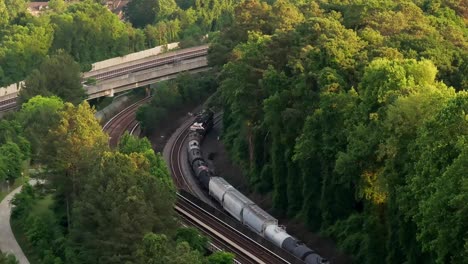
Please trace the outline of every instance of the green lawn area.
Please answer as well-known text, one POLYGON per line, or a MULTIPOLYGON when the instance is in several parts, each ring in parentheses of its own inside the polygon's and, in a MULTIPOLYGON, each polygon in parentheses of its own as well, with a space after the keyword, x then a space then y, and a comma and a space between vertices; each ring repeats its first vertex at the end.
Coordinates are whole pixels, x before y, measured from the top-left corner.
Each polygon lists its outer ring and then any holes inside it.
MULTIPOLYGON (((11 226, 14 234, 21 248, 31 264, 37 264, 41 263, 39 257, 33 247, 29 242, 26 237, 26 236, 21 227, 21 225, 17 219, 11 218, 11 226)), ((39 216, 48 212, 49 211, 54 201, 53 199, 53 195, 49 194, 38 199, 32 211, 31 210, 31 215, 35 216, 39 216)))

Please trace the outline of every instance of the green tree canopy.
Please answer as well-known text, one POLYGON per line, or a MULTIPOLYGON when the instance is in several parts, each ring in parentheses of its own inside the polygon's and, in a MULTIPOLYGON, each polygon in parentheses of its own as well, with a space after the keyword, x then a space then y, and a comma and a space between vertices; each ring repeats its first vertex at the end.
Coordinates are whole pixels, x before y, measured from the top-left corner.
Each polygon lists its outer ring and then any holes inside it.
POLYGON ((130 135, 127 131, 120 139, 118 147, 119 152, 126 154, 136 153, 143 154, 150 164, 150 173, 155 176, 164 181, 168 186, 172 186, 172 178, 171 178, 168 170, 163 158, 160 153, 155 154, 151 144, 147 138, 140 138, 130 135))
POLYGON ((76 203, 73 213, 75 217, 72 233, 73 240, 79 242, 80 254, 76 256, 82 263, 100 262, 105 263, 124 263, 132 260, 132 254, 136 249, 136 245, 147 231, 170 234, 174 229, 173 211, 174 195, 163 182, 149 173, 149 161, 141 154, 133 153, 129 155, 119 153, 106 152, 97 166, 92 171, 81 196, 76 203))
POLYGON ((14 25, 2 31, 0 35, 0 66, 2 74, 0 74, 0 86, 5 86, 17 82, 22 81, 34 68, 38 67, 45 58, 48 52, 52 42, 52 29, 48 24, 40 26, 30 23, 25 26, 21 25, 14 25))
POLYGON ((50 130, 55 128, 58 126, 60 118, 59 112, 63 109, 64 105, 63 101, 57 97, 43 97, 39 95, 32 98, 22 105, 17 117, 17 119, 24 129, 24 135, 31 144, 31 150, 34 160, 41 162, 44 161, 45 152, 47 148, 47 145, 50 141, 50 130))
POLYGON ((0 146, 0 153, 3 153, 0 157, 0 180, 7 180, 11 183, 14 183, 15 179, 21 177, 22 165, 22 159, 23 155, 21 152, 19 147, 14 142, 9 141, 4 144, 0 146))
POLYGON ((135 27, 143 27, 149 24, 155 23, 166 19, 170 17, 178 8, 177 4, 175 0, 136 0, 130 2, 124 9, 125 15, 129 20, 135 27))
POLYGON ((13 255, 1 252, 0 253, 0 264, 17 264, 19 263, 13 255))
POLYGON ((71 56, 63 52, 59 52, 58 54, 46 59, 41 65, 38 70, 34 70, 28 77, 25 82, 25 86, 20 92, 19 96, 22 103, 37 95, 48 96, 59 96, 62 100, 76 104, 82 102, 86 95, 81 82, 81 73, 79 64, 75 62, 71 56))

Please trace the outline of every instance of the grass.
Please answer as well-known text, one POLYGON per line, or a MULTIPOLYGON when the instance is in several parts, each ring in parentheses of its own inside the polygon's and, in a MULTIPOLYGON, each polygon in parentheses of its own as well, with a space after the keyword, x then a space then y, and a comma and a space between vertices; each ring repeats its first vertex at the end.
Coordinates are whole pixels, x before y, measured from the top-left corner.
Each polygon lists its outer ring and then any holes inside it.
MULTIPOLYGON (((37 264, 41 263, 38 253, 31 244, 28 240, 19 220, 12 217, 10 221, 12 230, 18 243, 22 249, 27 258, 31 264, 37 264)), ((39 197, 31 211, 31 216, 40 216, 49 212, 52 205, 54 201, 52 193, 47 195, 39 197)))
POLYGON ((31 212, 31 214, 35 216, 39 216, 51 211, 50 209, 54 201, 53 199, 53 195, 51 194, 44 195, 46 196, 40 198, 36 203, 34 207, 31 212))

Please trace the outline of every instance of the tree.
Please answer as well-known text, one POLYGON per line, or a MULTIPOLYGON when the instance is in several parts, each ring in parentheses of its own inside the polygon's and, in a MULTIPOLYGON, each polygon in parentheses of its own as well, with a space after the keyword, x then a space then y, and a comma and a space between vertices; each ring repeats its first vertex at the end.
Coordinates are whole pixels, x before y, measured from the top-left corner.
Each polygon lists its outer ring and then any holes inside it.
POLYGON ((16 260, 15 256, 10 254, 4 253, 0 251, 0 264, 16 264, 20 263, 16 260))
POLYGON ((12 184, 15 180, 21 176, 22 166, 22 158, 23 156, 19 148, 14 142, 8 142, 0 146, 0 151, 2 154, 0 157, 0 179, 7 180, 12 184))
POLYGON ((127 4, 124 8, 124 14, 127 19, 131 22, 134 27, 142 28, 147 25, 155 22, 156 15, 151 7, 155 5, 156 0, 135 0, 137 1, 132 1, 127 4))
POLYGON ((136 0, 130 2, 124 9, 124 14, 134 26, 142 28, 147 25, 168 19, 178 8, 176 2, 173 0, 136 0))
POLYGON ((136 153, 143 154, 150 164, 150 171, 151 175, 157 177, 166 183, 169 187, 173 187, 172 183, 172 179, 170 175, 164 160, 160 153, 155 154, 151 144, 147 138, 141 138, 141 139, 131 135, 126 131, 122 137, 121 137, 118 145, 118 149, 120 153, 127 154, 136 153))
POLYGON ((38 70, 33 71, 28 77, 25 82, 25 87, 20 92, 19 96, 22 103, 37 95, 50 96, 54 95, 59 97, 66 101, 78 104, 85 98, 85 91, 81 83, 81 73, 79 64, 75 62, 71 56, 59 50, 58 54, 52 56, 44 61, 38 70))
POLYGON ((163 264, 170 260, 168 256, 170 252, 168 248, 168 238, 164 235, 159 235, 152 233, 146 233, 141 243, 135 253, 136 259, 136 263, 141 264, 145 263, 146 264, 163 264))
POLYGON ((91 170, 96 166, 102 153, 108 149, 108 137, 102 130, 100 125, 94 116, 94 111, 86 101, 76 107, 69 103, 65 103, 63 110, 60 113, 60 121, 58 126, 51 131, 44 160, 46 161, 48 166, 51 184, 56 188, 58 197, 64 197, 67 215, 68 226, 70 229, 71 219, 70 213, 74 199, 80 196, 83 191, 91 170))
POLYGON ((38 67, 45 58, 51 45, 53 35, 52 34, 52 28, 49 24, 41 25, 36 25, 32 23, 28 23, 26 26, 16 25, 9 27, 4 31, 0 38, 0 66, 2 74, 0 74, 0 86, 5 86, 17 82, 22 81, 34 68, 38 67))
POLYGON ((71 55, 75 61, 79 62, 83 71, 87 71, 91 69, 91 64, 102 60, 127 54, 136 50, 134 49, 141 47, 142 40, 140 39, 141 35, 128 25, 120 21, 118 17, 101 4, 90 1, 82 1, 68 6, 66 12, 51 15, 50 22, 54 29, 52 51, 56 52, 62 50, 71 55))
POLYGON ((218 251, 211 254, 211 255, 207 257, 206 263, 209 264, 230 264, 234 262, 234 255, 231 253, 222 251, 218 251))
POLYGON ((205 249, 208 245, 208 239, 200 234, 197 229, 192 228, 188 227, 189 228, 179 228, 176 233, 175 238, 176 242, 180 242, 184 241, 188 243, 192 249, 199 251, 200 253, 204 253, 205 249))
POLYGON ((271 6, 265 2, 257 0, 250 0, 244 1, 234 7, 234 17, 232 26, 226 28, 221 32, 221 36, 214 41, 210 47, 209 60, 210 65, 215 65, 219 67, 227 63, 228 58, 231 52, 237 44, 247 41, 249 37, 249 32, 257 32, 261 34, 269 35, 273 33, 274 30, 273 25, 270 21, 271 17, 271 6))
POLYGON ((89 174, 85 187, 74 207, 73 214, 75 220, 72 231, 72 239, 76 245, 78 261, 82 263, 93 263, 98 260, 102 263, 124 263, 131 260, 137 244, 148 230, 160 233, 172 234, 176 225, 173 216, 174 193, 160 180, 149 173, 150 164, 142 154, 133 153, 129 155, 116 152, 105 152, 100 161, 89 174))
POLYGON ((4 1, 9 13, 10 20, 17 19, 18 17, 21 13, 25 13, 27 8, 27 1, 25 0, 6 0, 4 1))
POLYGON ((274 28, 278 30, 285 30, 283 31, 293 30, 296 25, 304 21, 304 16, 295 5, 288 0, 277 0, 272 7, 273 18, 275 22, 274 28))
POLYGON ((4 2, 2 2, 4 1, 0 2, 0 28, 2 28, 9 24, 9 16, 7 8, 4 2))
POLYGON ((15 143, 19 148, 21 152, 21 159, 25 160, 30 157, 30 145, 28 141, 24 138, 23 133, 23 129, 20 124, 15 120, 9 121, 4 119, 0 121, 0 145, 10 142, 15 143))
POLYGON ((51 9, 58 13, 60 13, 64 12, 66 8, 66 4, 64 0, 50 0, 48 6, 51 9))
POLYGON ((18 114, 17 119, 24 129, 24 136, 27 138, 31 145, 31 150, 34 161, 44 162, 45 153, 47 148, 46 146, 50 141, 50 130, 56 128, 59 124, 60 118, 59 111, 63 109, 64 105, 63 101, 59 98, 54 96, 50 97, 35 96, 22 105, 20 112, 18 114))
POLYGON ((195 6, 195 4, 196 0, 175 0, 175 1, 177 4, 177 6, 184 10, 186 10, 190 8, 195 6))
POLYGON ((429 252, 437 256, 435 263, 462 263, 468 254, 466 241, 457 238, 465 237, 468 231, 468 226, 465 221, 461 220, 467 211, 466 178, 461 175, 466 168, 466 162, 468 127, 466 120, 466 113, 468 109, 468 94, 460 91, 455 97, 451 99, 431 118, 426 121, 418 132, 418 136, 411 151, 415 158, 415 164, 413 169, 406 179, 407 186, 403 189, 404 191, 400 197, 405 215, 412 218, 417 227, 417 238, 421 243, 423 251, 429 252))

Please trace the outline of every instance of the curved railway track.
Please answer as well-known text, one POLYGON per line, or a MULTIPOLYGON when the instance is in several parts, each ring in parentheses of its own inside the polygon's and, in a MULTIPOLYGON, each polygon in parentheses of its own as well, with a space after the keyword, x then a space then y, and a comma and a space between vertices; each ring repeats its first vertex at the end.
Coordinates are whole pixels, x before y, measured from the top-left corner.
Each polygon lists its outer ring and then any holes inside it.
POLYGON ((267 264, 286 263, 279 260, 260 248, 258 244, 246 237, 240 232, 225 224, 218 218, 179 194, 176 204, 175 209, 182 217, 192 225, 196 226, 200 230, 207 235, 211 237, 215 237, 224 249, 228 251, 235 252, 237 262, 245 264, 262 263, 267 264))
POLYGON ((136 112, 141 105, 147 102, 151 99, 151 95, 140 100, 129 106, 110 119, 103 127, 103 130, 108 133, 110 137, 109 144, 112 148, 113 147, 117 146, 119 138, 128 130, 132 135, 139 124, 136 120, 136 112))
MULTIPOLYGON (((201 222, 211 228, 206 227, 196 220, 189 220, 192 225, 194 225, 210 237, 224 237, 224 249, 235 253, 237 260, 241 263, 290 263, 288 261, 241 232, 234 227, 225 222, 179 194, 176 204, 176 210, 183 218, 187 220, 188 216, 195 215, 204 221, 201 222)), ((170 166, 171 174, 176 185, 179 190, 184 190, 195 195, 184 173, 183 168, 187 163, 182 157, 182 152, 186 150, 186 140, 188 136, 188 129, 193 122, 189 122, 184 125, 182 129, 176 137, 174 142, 170 150, 170 166)), ((221 121, 222 115, 219 114, 214 117, 215 125, 221 121)))
MULTIPOLYGON (((224 221, 182 195, 178 194, 176 203, 174 208, 185 224, 196 227, 211 239, 211 247, 215 250, 225 250, 235 254, 235 264, 248 264, 259 263, 272 264, 289 263, 234 227, 225 223, 224 221)), ((184 161, 180 158, 182 153, 185 149, 185 144, 191 122, 187 122, 181 131, 176 135, 176 139, 172 145, 170 152, 170 168, 173 179, 178 189, 191 192, 192 188, 186 178, 182 169, 184 161)), ((103 126, 103 130, 109 133, 111 137, 110 142, 111 146, 115 146, 120 136, 127 130, 132 131, 138 125, 135 120, 135 114, 139 106, 146 102, 150 99, 147 97, 131 105, 120 112, 110 120, 103 126)), ((220 122, 221 116, 217 115, 215 118, 215 123, 220 122)))
MULTIPOLYGON (((192 123, 193 122, 188 122, 190 123, 184 125, 183 130, 180 134, 178 134, 173 145, 172 146, 170 152, 170 166, 171 174, 175 183, 177 188, 185 190, 191 193, 194 193, 183 171, 183 163, 186 163, 186 161, 181 160, 182 152, 186 150, 186 145, 184 144, 188 136, 188 130, 192 123)), ((221 115, 219 114, 214 117, 214 125, 221 121, 221 115)))

